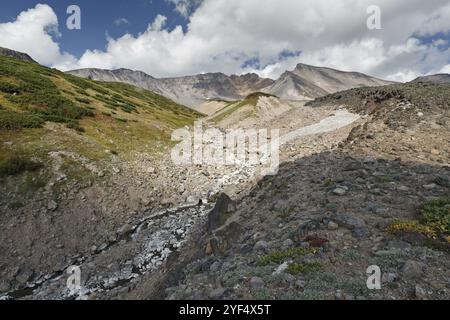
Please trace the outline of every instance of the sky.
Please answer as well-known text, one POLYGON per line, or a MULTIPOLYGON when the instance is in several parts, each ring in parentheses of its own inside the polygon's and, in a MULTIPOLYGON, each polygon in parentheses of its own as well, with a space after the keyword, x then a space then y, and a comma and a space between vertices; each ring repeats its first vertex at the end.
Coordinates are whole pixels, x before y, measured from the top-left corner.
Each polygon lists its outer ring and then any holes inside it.
POLYGON ((65 71, 73 69, 92 67, 108 69, 125 68, 143 71, 155 77, 168 77, 211 72, 223 72, 227 74, 241 74, 251 72, 275 79, 287 70, 293 70, 298 62, 348 71, 358 71, 390 80, 409 81, 421 75, 437 73, 450 73, 450 2, 446 0, 201 0, 59 0, 49 1, 18 0, 0 2, 0 46, 28 53, 39 63, 65 71), (70 30, 67 26, 67 7, 77 4, 81 13, 81 30, 70 30), (366 26, 368 21, 380 21, 380 28, 373 29, 366 26), (379 9, 379 20, 373 20, 375 12, 374 5, 379 9))

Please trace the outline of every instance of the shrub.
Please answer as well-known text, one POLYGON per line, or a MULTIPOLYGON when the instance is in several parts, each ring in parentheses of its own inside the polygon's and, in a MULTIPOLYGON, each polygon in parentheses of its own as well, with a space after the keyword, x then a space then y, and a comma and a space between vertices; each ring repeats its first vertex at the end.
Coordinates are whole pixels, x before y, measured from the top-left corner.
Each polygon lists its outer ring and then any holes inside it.
POLYGON ((262 257, 258 263, 259 266, 265 266, 271 263, 282 264, 286 259, 311 254, 316 254, 319 250, 315 248, 306 248, 300 247, 286 250, 277 250, 273 251, 266 255, 262 257))
POLYGON ((75 100, 80 103, 85 104, 90 104, 92 101, 86 98, 75 97, 75 100))
POLYGON ((13 176, 28 171, 35 171, 42 168, 42 164, 20 157, 17 156, 4 160, 0 162, 0 176, 13 176))
POLYGON ((38 128, 42 127, 42 126, 45 121, 41 118, 39 116, 27 113, 19 113, 11 111, 4 110, 0 110, 0 129, 7 130, 18 130, 24 128, 38 128))
POLYGON ((288 266, 287 272, 293 275, 303 274, 307 274, 318 271, 319 270, 323 268, 322 264, 318 262, 315 262, 311 263, 303 264, 293 263, 288 266))
POLYGON ((420 211, 422 218, 422 222, 426 225, 431 227, 440 233, 450 233, 450 198, 445 199, 441 199, 427 202, 421 206, 420 211))
POLYGON ((5 93, 12 94, 18 94, 20 91, 20 87, 9 82, 1 81, 0 82, 0 91, 5 93))
POLYGON ((389 234, 390 232, 391 234, 408 233, 419 233, 424 235, 430 238, 433 238, 437 236, 436 232, 431 228, 429 226, 423 225, 420 222, 416 221, 408 221, 394 220, 389 226, 387 230, 389 234))

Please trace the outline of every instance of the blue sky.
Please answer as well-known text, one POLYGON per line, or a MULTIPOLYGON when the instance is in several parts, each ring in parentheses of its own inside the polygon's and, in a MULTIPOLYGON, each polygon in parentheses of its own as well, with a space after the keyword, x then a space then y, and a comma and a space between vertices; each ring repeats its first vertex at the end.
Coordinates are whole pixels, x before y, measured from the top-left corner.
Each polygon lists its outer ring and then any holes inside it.
POLYGON ((335 68, 346 71, 357 71, 394 81, 409 81, 421 75, 441 72, 450 73, 450 2, 446 0, 202 0, 54 0, 47 1, 22 0, 0 1, 0 46, 28 53, 39 63, 63 70, 93 67, 107 69, 126 68, 143 71, 155 77, 169 77, 210 72, 222 72, 228 74, 256 73, 263 77, 275 79, 287 70, 292 70, 299 63, 335 68), (75 3, 81 8, 82 20, 81 30, 66 29, 67 7, 75 3), (379 7, 381 30, 368 28, 369 8, 375 6, 379 7), (115 23, 119 19, 127 23, 115 23), (54 32, 57 24, 59 34, 54 32))
POLYGON ((106 33, 114 38, 119 37, 126 33, 130 33, 136 35, 144 31, 157 15, 161 14, 167 17, 167 27, 170 29, 177 25, 181 25, 185 28, 188 20, 173 9, 175 9, 174 4, 164 0, 55 0, 51 1, 25 0, 2 0, 0 6, 0 21, 1 23, 14 21, 21 12, 34 7, 39 3, 51 5, 57 16, 59 21, 59 31, 63 36, 58 40, 63 51, 69 52, 79 58, 87 49, 103 49, 107 43, 106 33), (66 12, 68 6, 74 4, 80 7, 82 15, 82 30, 68 30, 65 26, 65 22, 68 16, 66 12), (113 22, 121 18, 127 19, 129 23, 125 24, 117 25, 113 22))

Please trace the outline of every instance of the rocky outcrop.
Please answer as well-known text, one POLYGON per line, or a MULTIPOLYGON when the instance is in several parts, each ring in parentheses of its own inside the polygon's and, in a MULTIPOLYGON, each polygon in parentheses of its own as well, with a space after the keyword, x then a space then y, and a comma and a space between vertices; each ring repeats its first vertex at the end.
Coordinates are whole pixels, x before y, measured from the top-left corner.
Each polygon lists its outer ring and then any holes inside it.
POLYGON ((419 77, 416 79, 411 82, 413 83, 425 83, 444 84, 450 84, 450 74, 434 74, 436 75, 432 75, 419 77))
POLYGON ((0 56, 5 56, 10 57, 21 60, 27 62, 31 62, 36 63, 28 54, 20 52, 5 48, 0 47, 0 56))

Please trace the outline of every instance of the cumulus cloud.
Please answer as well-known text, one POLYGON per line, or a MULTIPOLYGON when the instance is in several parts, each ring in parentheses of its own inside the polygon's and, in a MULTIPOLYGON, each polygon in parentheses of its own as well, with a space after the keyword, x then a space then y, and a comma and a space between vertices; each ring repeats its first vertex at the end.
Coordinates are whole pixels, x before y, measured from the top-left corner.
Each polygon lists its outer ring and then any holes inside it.
MULTIPOLYGON (((303 0, 165 0, 174 4, 177 11, 188 18, 187 30, 179 26, 169 30, 165 26, 167 18, 161 15, 149 23, 147 29, 138 35, 126 34, 117 38, 108 38, 105 50, 87 50, 76 63, 77 67, 126 68, 141 70, 157 77, 176 76, 206 72, 242 73, 255 72, 263 76, 275 78, 286 70, 293 69, 298 62, 368 73, 379 77, 402 81, 410 80, 419 75, 445 70, 450 63, 449 43, 445 37, 450 31, 450 6, 447 0, 303 0), (382 30, 370 30, 366 27, 367 7, 375 3, 380 7, 382 15, 382 30)), ((57 49, 52 61, 43 59, 46 63, 66 67, 74 65, 73 57, 62 55, 57 44, 48 33, 48 27, 57 25, 57 20, 50 8, 46 6, 47 18, 36 30, 43 37, 47 37, 57 49)))
POLYGON ((175 7, 175 11, 179 13, 182 16, 186 18, 190 15, 193 10, 200 5, 203 0, 165 0, 168 2, 174 5, 175 7))
POLYGON ((30 55, 39 62, 46 65, 57 66, 63 69, 71 68, 77 65, 76 59, 71 55, 61 51, 58 42, 54 39, 59 37, 58 26, 58 19, 52 8, 47 5, 38 4, 36 7, 23 12, 19 15, 15 21, 0 24, 0 46, 28 53, 30 55))

